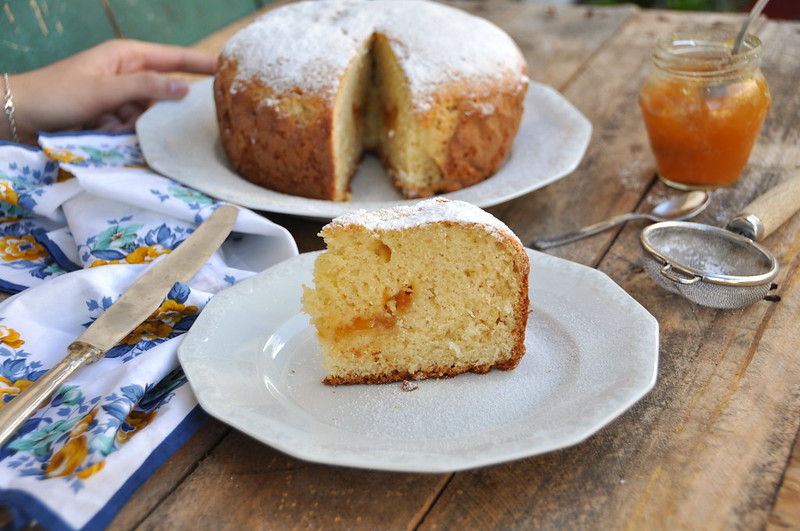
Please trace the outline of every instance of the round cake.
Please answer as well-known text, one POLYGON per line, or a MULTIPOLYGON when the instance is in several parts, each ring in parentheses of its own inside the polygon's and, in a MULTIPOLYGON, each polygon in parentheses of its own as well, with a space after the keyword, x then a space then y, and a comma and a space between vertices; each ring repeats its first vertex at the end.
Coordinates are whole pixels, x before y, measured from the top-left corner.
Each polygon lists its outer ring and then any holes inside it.
POLYGON ((327 248, 315 261, 313 287, 304 287, 302 303, 316 329, 326 373, 325 383, 331 385, 366 383, 373 384, 450 377, 466 372, 485 373, 491 369, 510 370, 516 367, 525 353, 525 337, 529 308, 529 258, 520 241, 508 227, 492 215, 471 204, 436 197, 411 204, 370 212, 361 210, 338 217, 321 229, 327 248))
POLYGON ((273 190, 312 198, 342 201, 350 198, 349 184, 365 150, 377 153, 396 186, 408 199, 458 190, 492 176, 505 160, 519 126, 529 80, 526 62, 515 43, 504 31, 486 20, 454 8, 422 0, 323 0, 293 3, 271 10, 233 36, 222 49, 213 85, 221 144, 233 168, 249 181, 273 190))

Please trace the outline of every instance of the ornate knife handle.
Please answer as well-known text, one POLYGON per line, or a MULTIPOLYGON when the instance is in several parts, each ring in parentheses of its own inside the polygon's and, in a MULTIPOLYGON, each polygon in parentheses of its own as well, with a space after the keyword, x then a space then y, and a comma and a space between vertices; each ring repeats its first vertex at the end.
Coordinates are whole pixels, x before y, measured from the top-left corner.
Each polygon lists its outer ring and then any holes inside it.
POLYGON ((76 370, 82 365, 96 361, 104 356, 104 352, 90 344, 80 341, 76 341, 68 346, 69 353, 63 360, 47 372, 0 410, 0 447, 4 446, 16 432, 60 387, 63 382, 76 370))

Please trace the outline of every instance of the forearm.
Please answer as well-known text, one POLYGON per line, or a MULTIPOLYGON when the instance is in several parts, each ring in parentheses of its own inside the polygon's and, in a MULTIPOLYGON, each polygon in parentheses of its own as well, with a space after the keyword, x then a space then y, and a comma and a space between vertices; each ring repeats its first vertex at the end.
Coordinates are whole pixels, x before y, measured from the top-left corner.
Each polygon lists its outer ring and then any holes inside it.
POLYGON ((68 66, 67 60, 35 70, 9 76, 9 82, 13 104, 14 132, 8 115, 3 110, 3 104, 7 93, 5 83, 0 88, 0 140, 11 140, 30 145, 37 145, 37 136, 39 132, 53 132, 77 130, 89 125, 89 121, 105 109, 95 107, 99 99, 97 88, 104 80, 103 76, 92 76, 80 71, 74 66, 68 66))
POLYGON ((130 129, 141 112, 153 101, 181 99, 189 89, 187 81, 169 75, 170 71, 209 75, 215 71, 216 57, 185 48, 136 41, 112 40, 37 70, 8 76, 14 110, 15 128, 1 106, 8 100, 5 82, 0 93, 0 140, 14 140, 14 128, 20 142, 36 145, 36 133, 75 130, 85 128, 104 130, 130 129))
POLYGON ((16 126, 15 111, 15 106, 10 86, 10 76, 4 74, 2 80, 2 86, 0 92, 0 108, 2 111, 2 116, 0 116, 0 140, 15 141, 19 141, 18 131, 16 126))
POLYGON ((30 120, 31 110, 29 104, 30 98, 26 97, 26 93, 21 82, 25 78, 25 74, 2 77, 0 91, 0 140, 11 141, 28 144, 35 145, 37 128, 30 120))
POLYGON ((0 140, 5 141, 13 141, 13 136, 11 130, 10 123, 4 112, 0 117, 0 140))

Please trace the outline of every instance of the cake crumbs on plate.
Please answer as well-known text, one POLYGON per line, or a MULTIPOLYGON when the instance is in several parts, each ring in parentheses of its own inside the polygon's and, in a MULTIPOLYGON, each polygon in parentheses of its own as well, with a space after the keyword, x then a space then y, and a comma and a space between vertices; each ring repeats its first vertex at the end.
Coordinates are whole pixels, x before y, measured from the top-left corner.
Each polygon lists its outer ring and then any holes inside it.
POLYGON ((417 390, 419 387, 419 385, 411 382, 407 380, 404 380, 401 385, 401 389, 405 392, 409 392, 417 390))

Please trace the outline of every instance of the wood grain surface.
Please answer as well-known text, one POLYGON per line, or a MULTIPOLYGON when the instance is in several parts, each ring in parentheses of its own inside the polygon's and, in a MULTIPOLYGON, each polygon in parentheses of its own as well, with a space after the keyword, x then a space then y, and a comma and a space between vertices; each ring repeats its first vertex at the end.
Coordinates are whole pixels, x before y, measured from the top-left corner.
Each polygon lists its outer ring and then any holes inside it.
MULTIPOLYGON (((661 345, 657 385, 644 399, 585 442, 564 450, 486 468, 449 474, 402 474, 343 468, 304 462, 285 455, 212 419, 135 493, 112 524, 111 529, 705 529, 800 529, 800 451, 796 442, 800 425, 800 284, 800 216, 792 217, 764 242, 781 263, 775 302, 762 301, 741 310, 719 311, 699 306, 660 288, 646 274, 638 238, 644 222, 638 222, 547 252, 602 270, 659 320, 661 345)), ((594 128, 588 152, 576 172, 542 189, 489 210, 507 223, 526 242, 632 210, 645 211, 673 192, 658 182, 637 103, 638 92, 649 69, 650 52, 658 35, 690 27, 738 27, 743 15, 640 10, 631 6, 614 8, 554 7, 499 1, 456 4, 501 25, 516 39, 530 63, 532 79, 555 87, 590 119, 594 128)), ((800 24, 762 20, 756 29, 764 44, 763 69, 771 88, 774 102, 745 174, 737 185, 714 192, 711 205, 697 220, 721 226, 756 196, 800 171, 800 95, 800 24)), ((301 252, 322 248, 318 222, 264 213, 293 232, 301 252)), ((198 48, 216 51, 240 23, 198 42, 198 48)))

